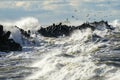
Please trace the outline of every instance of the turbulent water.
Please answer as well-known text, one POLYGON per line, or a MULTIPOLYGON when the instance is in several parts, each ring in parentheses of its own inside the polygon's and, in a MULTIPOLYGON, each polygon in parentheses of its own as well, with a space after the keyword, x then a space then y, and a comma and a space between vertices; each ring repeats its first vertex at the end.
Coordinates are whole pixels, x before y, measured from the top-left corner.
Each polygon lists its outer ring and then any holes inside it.
MULTIPOLYGON (((0 80, 119 80, 120 72, 120 25, 117 21, 113 21, 115 22, 110 23, 115 29, 116 30, 108 31, 108 30, 104 28, 102 29, 98 29, 94 31, 88 28, 83 30, 77 30, 73 32, 70 36, 66 37, 52 38, 44 37, 40 35, 33 34, 34 39, 37 41, 37 45, 23 45, 23 51, 17 52, 11 52, 7 53, 3 52, 0 52, 0 80), (91 35, 94 35, 92 34, 96 34, 102 37, 102 39, 96 39, 94 40, 91 35)), ((19 22, 24 24, 22 25, 17 25, 22 28, 24 28, 20 26, 23 26, 34 24, 35 26, 39 25, 37 20, 32 18, 33 22, 34 23, 28 24, 28 23, 25 25, 24 21, 27 21, 25 20, 19 22)), ((15 29, 12 34, 14 38, 17 41, 21 43, 20 40, 15 38, 16 37, 14 33, 18 32, 15 29)), ((106 27, 103 25, 99 25, 99 27, 106 27)), ((19 24, 17 22, 15 25, 19 24)), ((5 23, 3 23, 7 25, 9 24, 5 23)), ((26 20, 29 22, 29 19, 26 20)), ((21 35, 19 34, 17 33, 17 35, 21 35)))

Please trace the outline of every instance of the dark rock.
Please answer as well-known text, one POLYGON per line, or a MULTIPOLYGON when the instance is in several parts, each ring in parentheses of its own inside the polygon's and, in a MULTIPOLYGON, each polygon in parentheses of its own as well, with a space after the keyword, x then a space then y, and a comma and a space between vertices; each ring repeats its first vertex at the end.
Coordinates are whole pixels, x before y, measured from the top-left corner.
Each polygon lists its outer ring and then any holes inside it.
MULTIPOLYGON (((107 23, 109 22, 102 21, 98 21, 100 22, 87 23, 89 22, 85 23, 81 24, 83 25, 76 26, 72 26, 64 25, 61 23, 60 23, 57 25, 53 23, 54 24, 45 28, 41 27, 38 31, 40 34, 46 37, 55 37, 64 36, 62 35, 68 36, 75 30, 80 30, 88 28, 90 28, 93 32, 96 28, 97 30, 98 25, 104 26, 103 25, 107 26, 106 27, 106 29, 113 30, 115 29, 113 28, 112 27, 112 26, 107 23)), ((99 28, 101 29, 103 27, 99 28)))
MULTIPOLYGON (((114 30, 114 28, 110 25, 109 25, 107 21, 102 21, 104 20, 97 22, 96 21, 92 23, 89 23, 96 28, 96 27, 100 25, 105 26, 103 25, 107 26, 105 28, 110 30, 114 30)), ((101 28, 102 28, 102 27, 101 26, 101 28)))
POLYGON ((10 31, 6 31, 8 32, 4 33, 3 37, 2 35, 3 41, 4 41, 8 40, 10 36, 11 32, 10 31))
POLYGON ((2 35, 3 37, 4 32, 3 29, 3 25, 0 25, 0 39, 2 35))
POLYGON ((4 26, 0 25, 0 51, 4 52, 15 51, 21 51, 22 49, 21 45, 17 43, 12 39, 9 39, 11 32, 9 31, 5 32, 4 30, 3 32, 3 27, 4 26))
POLYGON ((21 51, 22 49, 21 45, 17 43, 12 39, 9 39, 10 43, 9 41, 10 49, 12 51, 17 51, 15 50, 21 51))
POLYGON ((14 26, 18 29, 19 29, 22 35, 27 38, 30 38, 30 32, 31 34, 30 30, 26 31, 16 26, 14 26))
POLYGON ((46 37, 57 37, 65 35, 65 36, 69 36, 70 34, 74 29, 73 27, 65 25, 61 25, 63 24, 61 23, 57 25, 54 24, 45 28, 41 27, 42 28, 37 31, 42 35, 46 37))
POLYGON ((81 30, 82 29, 91 28, 94 32, 95 29, 96 28, 88 23, 84 23, 81 25, 77 27, 81 30))

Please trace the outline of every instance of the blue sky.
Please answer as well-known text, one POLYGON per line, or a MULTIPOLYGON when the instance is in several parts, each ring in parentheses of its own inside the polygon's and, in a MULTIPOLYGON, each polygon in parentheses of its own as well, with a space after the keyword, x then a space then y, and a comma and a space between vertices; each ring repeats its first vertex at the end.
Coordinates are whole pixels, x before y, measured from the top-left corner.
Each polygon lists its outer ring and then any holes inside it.
POLYGON ((76 22, 95 21, 104 20, 111 21, 116 19, 120 19, 120 0, 86 0, 4 0, 0 2, 0 20, 17 20, 24 17, 34 17, 38 19, 41 24, 47 24, 57 22, 65 21, 67 19, 72 22, 78 21, 76 22))

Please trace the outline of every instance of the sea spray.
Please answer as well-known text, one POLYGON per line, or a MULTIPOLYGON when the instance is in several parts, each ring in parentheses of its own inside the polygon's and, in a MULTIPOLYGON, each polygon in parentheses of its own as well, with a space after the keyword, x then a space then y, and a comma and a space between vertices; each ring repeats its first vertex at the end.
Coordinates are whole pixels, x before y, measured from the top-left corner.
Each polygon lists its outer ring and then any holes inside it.
POLYGON ((7 31, 11 31, 11 36, 9 37, 15 40, 15 42, 22 44, 20 45, 28 45, 28 43, 31 43, 29 41, 33 40, 34 44, 35 42, 38 43, 39 42, 38 39, 35 38, 37 34, 36 31, 39 27, 40 29, 40 24, 38 20, 39 19, 37 19, 33 17, 25 17, 27 18, 22 18, 19 20, 13 21, 15 20, 11 21, 7 22, 7 21, 4 22, 0 21, 0 23, 4 26, 4 30, 7 31), (34 38, 30 40, 24 39, 23 35, 22 35, 20 30, 19 29, 19 28, 25 30, 27 33, 29 29, 31 33, 31 35, 30 33, 31 37, 32 37, 34 38))
MULTIPOLYGON (((117 62, 112 60, 116 60, 115 58, 111 59, 112 57, 116 57, 119 59, 118 53, 112 50, 118 45, 119 47, 119 41, 115 41, 114 35, 110 37, 112 38, 108 38, 106 39, 110 39, 105 41, 102 39, 106 38, 106 35, 112 35, 107 32, 106 28, 103 28, 106 30, 98 30, 92 31, 88 28, 84 30, 78 30, 74 32, 69 36, 65 37, 52 38, 46 37, 48 38, 39 35, 35 38, 42 39, 41 41, 42 45, 40 46, 26 46, 26 50, 18 53, 19 52, 13 52, 8 54, 4 54, 1 59, 0 63, 2 64, 0 68, 1 74, 0 72, 1 77, 0 77, 2 80, 6 79, 23 80, 69 80, 118 80, 120 75, 119 76, 120 71, 119 66, 119 61, 117 62), (92 40, 94 34, 96 34, 102 38, 98 38, 94 40, 92 40), (113 63, 118 63, 118 65, 113 65, 113 63), (101 40, 97 40, 97 39, 99 39, 101 40)), ((114 32, 117 32, 116 29, 110 32, 115 35, 114 32)), ((103 25, 99 26, 102 27, 102 26, 103 25)))

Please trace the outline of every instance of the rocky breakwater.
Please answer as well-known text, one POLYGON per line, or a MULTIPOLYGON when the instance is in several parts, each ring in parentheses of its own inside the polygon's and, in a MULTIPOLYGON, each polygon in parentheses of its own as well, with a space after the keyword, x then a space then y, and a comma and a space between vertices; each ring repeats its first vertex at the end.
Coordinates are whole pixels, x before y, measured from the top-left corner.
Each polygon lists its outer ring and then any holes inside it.
POLYGON ((93 31, 97 29, 100 30, 98 29, 102 30, 100 29, 104 30, 104 27, 106 29, 113 30, 113 28, 107 23, 109 22, 103 21, 98 21, 100 22, 95 22, 91 23, 87 22, 77 26, 70 26, 62 24, 63 23, 56 24, 52 23, 54 24, 47 27, 43 28, 45 27, 41 27, 38 31, 38 34, 39 32, 42 36, 49 37, 55 37, 64 36, 68 36, 75 30, 80 30, 84 29, 89 28, 93 31))

